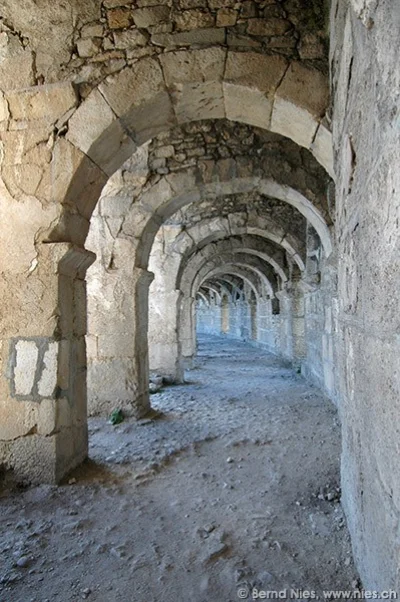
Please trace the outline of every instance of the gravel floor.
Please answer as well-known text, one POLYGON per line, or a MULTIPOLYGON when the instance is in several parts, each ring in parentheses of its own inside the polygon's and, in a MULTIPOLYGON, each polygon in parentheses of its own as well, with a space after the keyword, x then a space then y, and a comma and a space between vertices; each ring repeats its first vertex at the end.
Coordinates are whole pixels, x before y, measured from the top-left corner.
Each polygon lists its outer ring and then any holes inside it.
POLYGON ((253 590, 277 591, 289 598, 292 588, 309 590, 322 598, 323 590, 354 588, 358 582, 352 562, 349 537, 340 504, 339 475, 340 432, 336 410, 319 392, 280 360, 244 343, 215 337, 201 340, 196 368, 187 372, 185 385, 169 387, 152 396, 152 405, 157 412, 155 418, 113 426, 103 419, 90 419, 90 461, 78 470, 60 487, 43 486, 21 489, 5 479, 0 487, 0 602, 76 602, 81 599, 97 602, 231 602, 240 599, 254 599, 253 590))

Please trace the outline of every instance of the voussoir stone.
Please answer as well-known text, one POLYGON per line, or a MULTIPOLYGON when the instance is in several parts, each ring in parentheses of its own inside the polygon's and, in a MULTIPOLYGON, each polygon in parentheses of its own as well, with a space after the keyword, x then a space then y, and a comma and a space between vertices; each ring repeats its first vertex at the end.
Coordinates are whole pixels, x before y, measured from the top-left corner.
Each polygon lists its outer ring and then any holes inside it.
POLYGON ((160 56, 160 61, 162 65, 167 86, 171 86, 177 82, 203 82, 208 80, 221 81, 223 76, 226 52, 223 48, 208 48, 190 51, 178 51, 170 52, 160 56))

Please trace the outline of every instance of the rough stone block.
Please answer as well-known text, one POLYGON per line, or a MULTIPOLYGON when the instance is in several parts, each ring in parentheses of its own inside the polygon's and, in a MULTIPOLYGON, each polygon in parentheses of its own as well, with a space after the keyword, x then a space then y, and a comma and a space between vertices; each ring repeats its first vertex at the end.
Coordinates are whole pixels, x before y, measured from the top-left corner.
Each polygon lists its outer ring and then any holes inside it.
POLYGON ((139 31, 134 29, 130 29, 132 30, 128 30, 114 33, 114 41, 116 48, 125 49, 131 49, 137 47, 145 46, 147 43, 147 39, 145 35, 139 31))
POLYGON ((226 51, 221 48, 209 48, 197 50, 169 52, 159 57, 162 65, 165 78, 166 85, 173 88, 176 84, 213 81, 221 81, 223 77, 226 51))
POLYGON ((247 33, 251 35, 262 36, 280 36, 286 33, 292 27, 290 22, 284 19, 280 19, 271 17, 267 19, 261 19, 255 18, 248 21, 247 33))
POLYGON ((310 148, 311 151, 319 163, 324 166, 327 171, 332 178, 335 179, 334 166, 332 133, 327 128, 320 124, 317 131, 315 138, 310 148))
POLYGON ((77 45, 77 51, 79 56, 83 58, 89 58, 95 56, 99 51, 101 47, 102 42, 101 38, 96 39, 92 39, 88 38, 89 39, 82 39, 78 40, 77 45))
POLYGON ((129 8, 123 7, 120 7, 107 11, 107 18, 108 24, 111 29, 122 29, 130 26, 132 21, 131 20, 131 12, 129 8))
POLYGON ((207 82, 200 83, 177 85, 172 93, 174 108, 178 123, 184 123, 199 120, 225 118, 225 110, 222 84, 218 82, 207 82))
POLYGON ((307 111, 290 101, 277 97, 274 102, 271 120, 271 131, 278 133, 291 139, 302 147, 309 148, 314 138, 318 125, 318 121, 307 111))
POLYGON ((15 348, 14 386, 16 395, 29 396, 32 392, 35 382, 36 369, 39 353, 37 345, 35 341, 25 340, 21 340, 16 343, 15 348))
POLYGON ((21 51, 13 56, 9 56, 0 63, 0 76, 1 86, 3 91, 20 89, 35 85, 35 81, 33 68, 34 64, 34 57, 32 52, 28 49, 21 51))
POLYGON ((72 84, 68 82, 35 87, 17 91, 7 92, 6 97, 11 117, 14 121, 25 122, 31 127, 37 127, 37 122, 42 126, 49 125, 54 123, 71 109, 77 106, 77 96, 72 84))
POLYGON ((304 65, 299 61, 291 63, 276 93, 276 98, 284 100, 293 104, 306 111, 315 118, 319 118, 323 116, 327 109, 329 98, 329 90, 327 77, 318 70, 309 68, 304 65))
POLYGON ((47 350, 45 351, 43 359, 43 366, 38 385, 38 392, 41 397, 52 397, 54 394, 55 388, 57 384, 58 351, 58 342, 50 342, 47 350))
POLYGON ((198 9, 191 9, 178 12, 175 20, 177 29, 183 31, 205 28, 212 27, 215 23, 215 17, 209 12, 204 12, 198 9))
POLYGON ((270 124, 272 109, 272 101, 262 92, 252 89, 243 90, 240 86, 224 83, 223 88, 224 101, 225 105, 226 117, 230 120, 248 124, 268 130, 270 124))
POLYGON ((203 29, 174 33, 154 33, 151 38, 152 43, 159 46, 163 46, 168 48, 176 46, 180 46, 195 45, 199 46, 204 45, 223 44, 225 40, 225 30, 212 28, 210 29, 203 29))
POLYGON ((148 7, 140 8, 133 11, 133 18, 135 25, 139 28, 147 28, 153 25, 156 25, 161 22, 169 19, 170 12, 170 8, 167 6, 160 5, 148 7))
POLYGON ((256 53, 246 53, 228 52, 223 88, 227 118, 264 128, 269 129, 272 107, 272 96, 282 77, 287 66, 286 60, 281 57, 264 56, 256 53))
POLYGON ((94 90, 80 106, 71 118, 70 117, 67 137, 72 143, 86 154, 92 146, 101 135, 116 119, 115 115, 106 101, 98 90, 94 90))
POLYGON ((228 8, 222 8, 218 10, 216 20, 216 27, 230 27, 235 25, 237 20, 238 15, 238 11, 228 8))
POLYGON ((124 70, 117 75, 109 78, 100 85, 99 89, 113 110, 118 116, 122 116, 124 127, 129 129, 137 143, 141 144, 161 131, 169 129, 174 122, 174 115, 168 94, 166 90, 162 71, 158 62, 151 58, 146 58, 137 62, 131 67, 124 70))

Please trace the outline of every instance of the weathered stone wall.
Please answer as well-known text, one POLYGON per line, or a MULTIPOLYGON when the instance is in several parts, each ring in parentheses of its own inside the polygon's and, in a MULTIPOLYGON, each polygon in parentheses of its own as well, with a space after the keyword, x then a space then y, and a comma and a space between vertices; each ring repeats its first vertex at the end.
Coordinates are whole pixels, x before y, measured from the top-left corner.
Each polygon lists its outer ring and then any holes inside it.
POLYGON ((273 308, 278 312, 277 299, 273 301, 264 297, 255 298, 251 290, 245 283, 239 297, 237 290, 228 296, 221 293, 221 299, 212 294, 206 296, 208 303, 202 298, 198 300, 196 305, 197 327, 198 332, 224 336, 249 342, 270 352, 285 357, 291 361, 295 359, 293 355, 293 337, 292 326, 293 318, 290 310, 285 313, 273 313, 273 308), (283 328, 283 322, 287 323, 287 327, 283 328))
POLYGON ((400 86, 399 49, 400 13, 398 3, 387 0, 340 0, 332 3, 331 44, 332 78, 334 109, 333 119, 337 180, 339 336, 338 364, 335 371, 339 391, 343 437, 342 478, 343 501, 351 533, 355 557, 365 588, 379 590, 400 587, 399 567, 400 563, 398 529, 400 514, 399 416, 400 390, 400 311, 399 302, 400 196, 399 93, 400 86))
POLYGON ((222 335, 222 323, 221 306, 215 298, 211 298, 208 304, 201 300, 196 307, 196 331, 203 334, 222 335))
POLYGON ((337 319, 337 310, 338 306, 336 288, 337 268, 330 262, 325 262, 320 273, 321 282, 318 286, 312 285, 306 286, 304 295, 305 305, 305 326, 306 356, 302 366, 302 373, 309 379, 316 383, 321 389, 325 391, 331 400, 338 404, 337 382, 335 378, 336 355, 337 319))
POLYGON ((335 251, 327 260, 319 240, 313 228, 308 225, 306 271, 303 277, 305 337, 306 351, 304 360, 302 364, 302 373, 309 379, 315 382, 328 396, 335 403, 339 403, 335 372, 337 347, 336 342, 338 329, 337 320, 338 303, 337 298, 337 256, 335 251))
POLYGON ((279 313, 273 313, 273 306, 276 306, 277 302, 276 298, 274 302, 269 299, 262 298, 258 300, 257 311, 258 328, 257 329, 257 343, 268 351, 277 354, 281 355, 281 343, 280 339, 281 317, 279 313))
MULTIPOLYGON (((313 223, 328 251, 332 245, 326 228, 332 218, 325 194, 328 178, 321 165, 333 175, 329 126, 326 39, 321 1, 247 2, 240 6, 227 1, 211 0, 190 8, 187 2, 148 2, 76 0, 61 6, 47 0, 40 3, 2 0, 0 32, 0 163, 2 179, 0 193, 2 224, 0 239, 2 304, 8 309, 0 314, 1 349, 1 454, 9 465, 43 478, 17 449, 30 449, 36 466, 50 466, 46 478, 56 480, 87 453, 85 328, 86 322, 84 271, 93 258, 83 250, 92 215, 107 180, 136 151, 147 153, 146 142, 182 124, 205 119, 226 119, 272 130, 276 134, 249 137, 245 127, 235 129, 233 137, 222 127, 217 146, 213 129, 203 132, 200 160, 188 145, 181 158, 173 143, 173 155, 164 156, 166 137, 142 183, 131 182, 129 195, 120 190, 103 198, 93 220, 100 259, 88 288, 98 308, 88 339, 91 354, 100 362, 92 383, 98 390, 100 404, 116 400, 104 394, 105 385, 118 375, 118 403, 137 402, 138 416, 147 410, 146 374, 148 367, 146 341, 148 288, 152 277, 146 270, 154 235, 160 224, 190 200, 183 195, 189 189, 197 200, 225 194, 232 197, 244 190, 262 195, 253 199, 258 211, 236 216, 228 228, 257 227, 263 231, 276 228, 273 236, 301 269, 305 247, 300 231, 306 219, 313 223), (54 387, 49 404, 55 422, 50 432, 43 431, 39 414, 47 400, 36 401, 45 356, 25 345, 14 348, 15 338, 30 342, 38 337, 56 343, 57 359, 52 365, 54 387), (22 401, 14 397, 20 359, 23 366, 29 364, 32 399, 22 401), (302 216, 296 220, 285 205, 298 209, 302 216), (272 217, 259 216, 263 203, 272 217), (115 319, 112 329, 106 322, 107 313, 115 319), (100 308, 98 291, 105 291, 100 308), (115 368, 107 372, 106 362, 115 368)), ((193 337, 187 336, 188 354, 193 353, 193 337)))
POLYGON ((94 85, 110 74, 118 71, 144 57, 155 56, 189 46, 203 47, 217 45, 304 60, 314 64, 321 70, 327 71, 327 13, 321 9, 321 0, 288 0, 284 3, 271 1, 266 4, 257 0, 249 0, 239 3, 233 0, 161 0, 150 3, 146 0, 72 0, 63 6, 49 1, 40 2, 40 6, 33 2, 16 3, 12 0, 2 0, 0 30, 3 59, 0 74, 0 80, 5 88, 20 88, 42 83, 52 83, 68 79, 78 84, 80 95, 86 95, 94 85))

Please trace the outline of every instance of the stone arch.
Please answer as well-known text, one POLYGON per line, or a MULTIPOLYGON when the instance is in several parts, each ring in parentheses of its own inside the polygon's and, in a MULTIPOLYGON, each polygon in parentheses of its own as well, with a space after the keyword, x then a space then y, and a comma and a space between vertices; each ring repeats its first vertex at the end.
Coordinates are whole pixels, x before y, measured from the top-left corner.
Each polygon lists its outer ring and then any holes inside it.
MULTIPOLYGON (((179 333, 182 323, 188 332, 186 324, 191 310, 191 302, 187 300, 175 302, 182 293, 181 279, 188 262, 194 257, 197 248, 200 255, 204 255, 213 246, 224 252, 238 247, 238 252, 255 246, 254 254, 252 249, 250 255, 257 257, 270 264, 277 272, 283 283, 288 281, 288 277, 285 271, 286 253, 293 258, 295 249, 288 249, 286 244, 280 247, 278 243, 285 236, 282 231, 278 237, 273 233, 274 228, 270 223, 268 232, 265 222, 260 224, 261 228, 255 233, 259 235, 247 234, 254 231, 247 227, 242 214, 232 214, 227 218, 219 217, 201 222, 186 230, 180 231, 178 235, 170 240, 165 248, 164 241, 160 247, 163 259, 162 268, 158 263, 158 251, 154 266, 150 260, 150 269, 154 270, 157 274, 150 297, 149 348, 150 365, 152 369, 166 374, 169 379, 181 381, 183 377, 182 364, 179 359, 182 346, 179 342, 179 333), (168 309, 161 313, 156 309, 161 305, 168 309), (162 341, 159 335, 161 323, 164 334, 162 341), (177 310, 170 311, 173 306, 177 310), (156 294, 156 300, 152 299, 156 294), (269 254, 265 253, 266 248, 269 254)), ((172 237, 169 231, 168 238, 172 237)), ((295 243, 297 247, 301 243, 295 243)))
POLYGON ((233 177, 225 171, 220 175, 228 179, 223 181, 200 183, 197 171, 173 174, 164 177, 153 187, 144 193, 135 209, 139 216, 138 221, 131 230, 138 239, 137 254, 137 267, 146 268, 156 233, 162 223, 177 211, 186 205, 210 198, 233 195, 246 192, 258 191, 265 195, 287 203, 299 211, 311 224, 319 235, 325 254, 328 258, 332 251, 332 244, 329 229, 319 210, 307 199, 303 195, 291 188, 280 184, 271 179, 264 179, 257 177, 233 177), (141 230, 137 232, 139 223, 141 230))
MULTIPOLYGON (((181 289, 182 284, 188 277, 188 272, 197 272, 205 262, 212 260, 215 256, 220 257, 229 257, 239 261, 241 256, 250 256, 250 261, 256 259, 265 262, 267 271, 273 271, 273 282, 278 275, 282 282, 287 282, 287 277, 283 269, 276 260, 259 248, 250 248, 250 245, 255 244, 258 240, 254 237, 249 237, 244 241, 240 239, 229 237, 206 245, 196 252, 191 253, 186 261, 182 259, 175 287, 181 289)), ((194 243, 192 249, 196 248, 194 243)), ((274 287, 269 287, 272 291, 274 287)))
POLYGON ((203 288, 207 289, 212 292, 216 295, 217 299, 221 300, 221 293, 213 286, 211 284, 203 283, 202 286, 203 288))
POLYGON ((206 305, 209 305, 209 302, 206 296, 199 290, 198 292, 197 290, 197 295, 200 296, 206 305))
POLYGON ((271 265, 277 273, 284 283, 287 281, 288 277, 283 267, 277 258, 261 249, 261 245, 265 245, 270 240, 267 236, 257 237, 247 233, 247 229, 244 233, 242 228, 236 227, 232 224, 232 220, 226 220, 223 218, 213 218, 215 219, 205 221, 206 228, 212 233, 207 235, 202 231, 205 229, 201 223, 187 230, 183 230, 175 239, 171 246, 171 250, 182 257, 176 277, 175 288, 179 289, 183 270, 187 262, 192 254, 210 244, 217 243, 222 240, 235 239, 235 248, 239 249, 250 254, 256 254, 271 265), (256 251, 255 246, 260 246, 256 251))
POLYGON ((262 289, 260 276, 253 269, 248 267, 238 266, 235 264, 223 264, 223 265, 209 269, 203 274, 199 274, 199 283, 197 288, 204 286, 204 282, 217 275, 225 274, 237 276, 247 283, 257 296, 261 296, 262 289))
MULTIPOLYGON (((233 254, 225 253, 217 253, 204 258, 202 258, 192 266, 190 268, 185 278, 182 279, 182 292, 188 292, 191 297, 199 285, 199 281, 201 278, 202 271, 208 269, 208 266, 214 266, 222 263, 225 265, 233 265, 251 270, 258 275, 260 280, 263 284, 269 296, 274 297, 275 295, 274 288, 267 275, 263 272, 262 267, 255 261, 250 261, 256 258, 251 257, 247 258, 247 261, 238 259, 233 254)), ((262 290, 258 293, 261 294, 262 290)))
POLYGON ((237 52, 219 47, 212 47, 204 49, 171 51, 156 57, 146 57, 100 83, 89 95, 70 118, 67 139, 105 174, 110 175, 132 154, 137 147, 155 135, 175 125, 195 120, 223 118, 246 123, 281 134, 310 150, 329 173, 333 175, 331 133, 320 123, 328 105, 329 92, 326 77, 320 72, 297 61, 290 62, 281 56, 268 56, 253 52, 237 52))
MULTIPOLYGON (((107 179, 143 142, 174 125, 200 119, 223 118, 251 123, 289 137, 312 152, 317 159, 330 170, 319 141, 323 142, 331 136, 322 123, 328 100, 328 90, 325 77, 318 71, 295 61, 290 62, 282 57, 229 51, 220 46, 197 50, 183 50, 167 52, 161 57, 143 58, 100 84, 81 103, 71 84, 56 84, 50 91, 72 99, 58 115, 49 110, 48 86, 15 93, 14 101, 22 120, 33 112, 28 109, 34 95, 34 103, 39 109, 27 118, 27 130, 43 125, 51 132, 48 148, 45 143, 38 152, 44 160, 37 169, 40 181, 34 191, 40 199, 40 226, 34 237, 35 246, 40 247, 38 272, 48 266, 46 279, 33 278, 41 291, 62 291, 61 295, 54 294, 54 316, 61 316, 56 325, 51 324, 44 329, 45 336, 52 340, 55 336, 71 346, 71 355, 61 350, 54 361, 55 373, 67 372, 72 376, 66 384, 71 398, 81 397, 82 412, 86 404, 84 346, 85 289, 83 271, 66 275, 65 266, 60 264, 61 255, 83 249, 92 213, 107 179), (54 264, 48 265, 44 258, 47 252, 42 247, 54 249, 54 264), (68 131, 58 137, 56 124, 61 116, 68 131), (75 341, 74 325, 78 325, 79 336, 82 341, 78 353, 75 341), (251 102, 237 103, 247 95, 251 102)), ((86 455, 86 420, 80 415, 76 425, 71 411, 62 433, 57 433, 57 440, 70 441, 70 429, 76 428, 76 448, 80 447, 79 454, 65 446, 65 465, 55 460, 53 467, 57 479, 86 455)), ((133 383, 138 372, 146 372, 146 352, 138 345, 147 321, 145 307, 140 325, 134 335, 135 365, 125 379, 127 383, 133 383)), ((136 270, 133 294, 135 301, 145 298, 151 277, 143 270, 136 270)), ((144 382, 130 389, 131 398, 141 399, 136 416, 148 410, 148 396, 144 382)), ((23 162, 11 160, 9 183, 15 184, 19 196, 23 162)))

